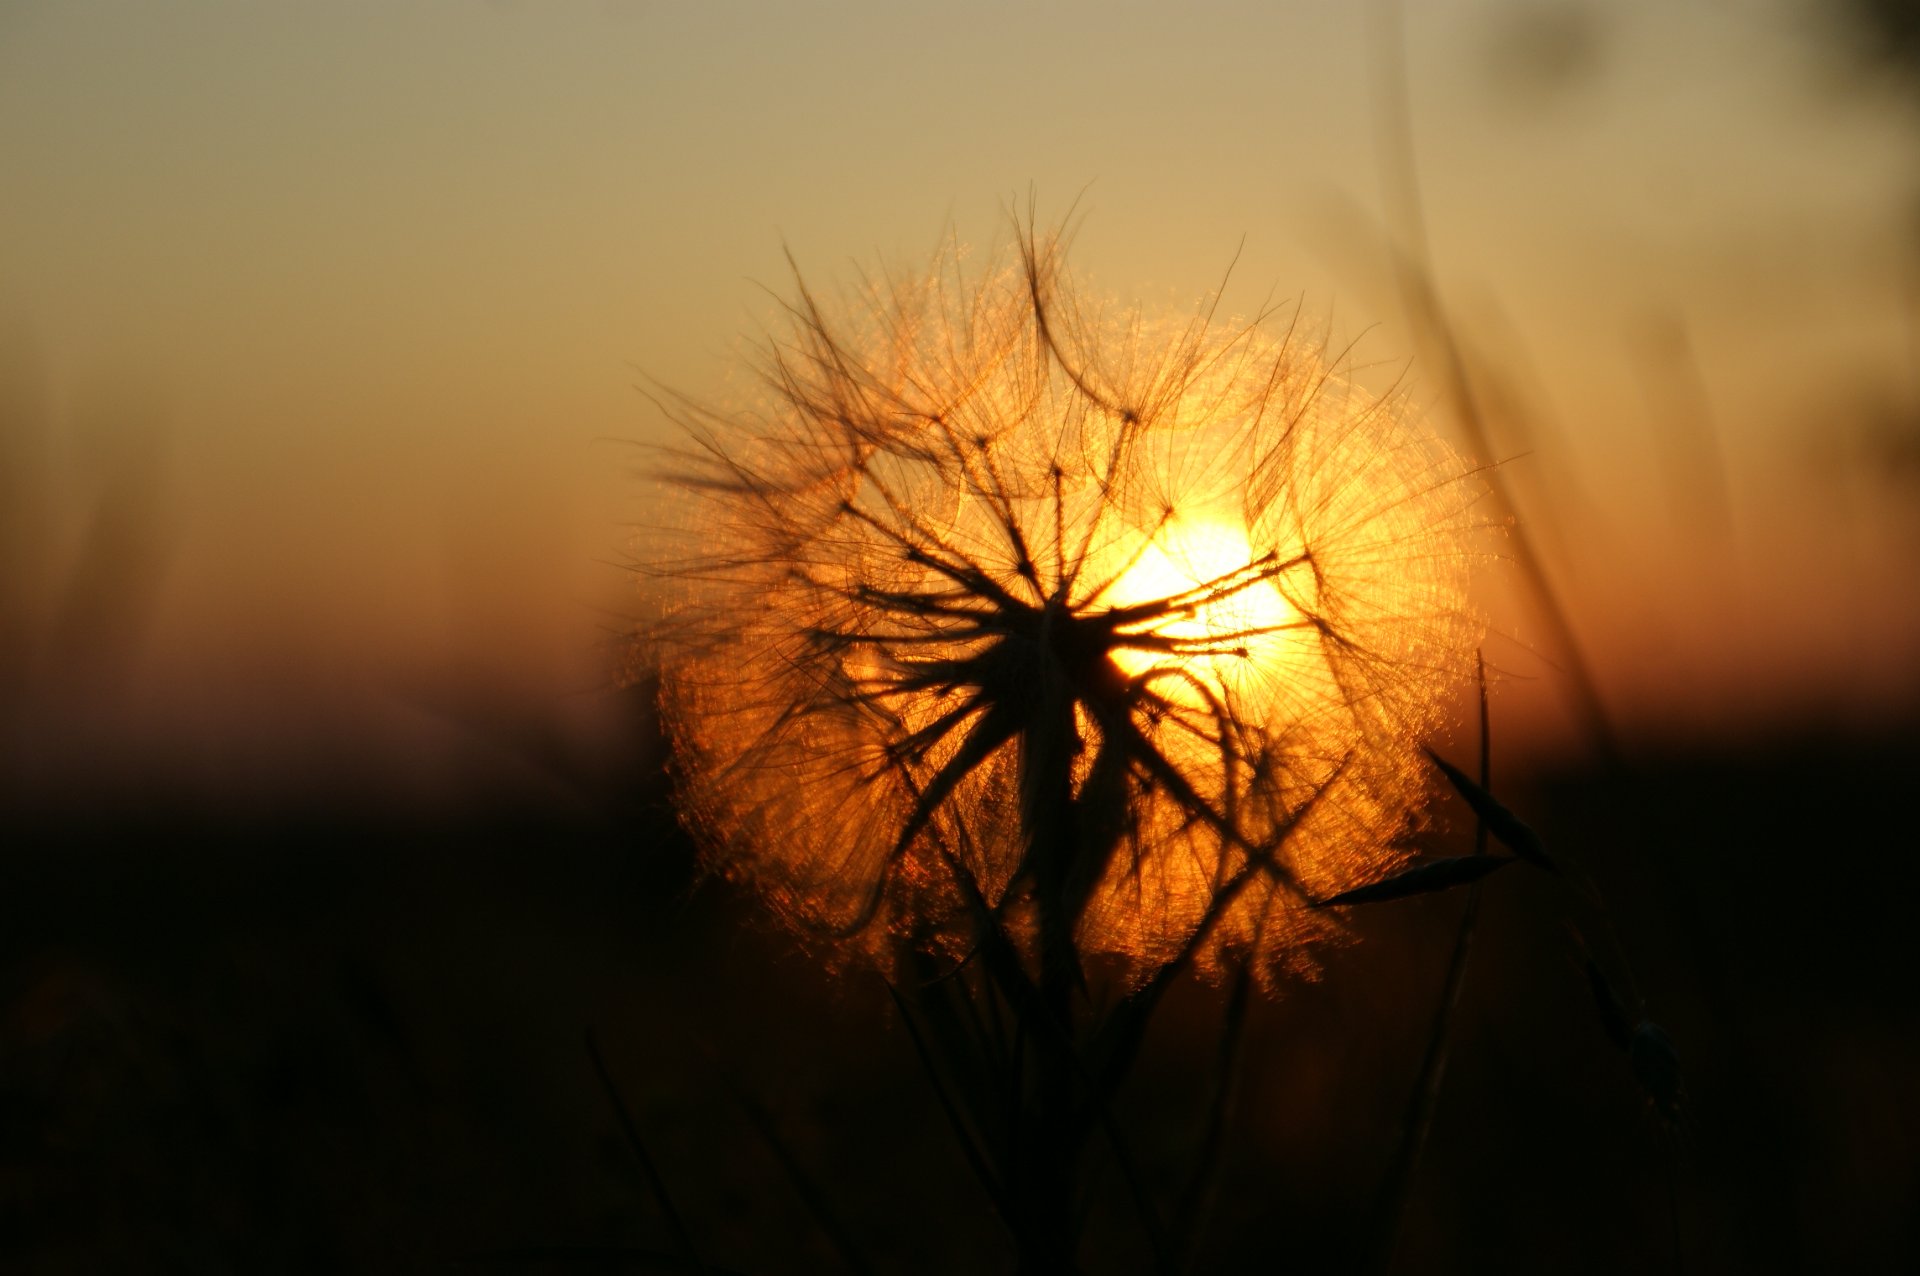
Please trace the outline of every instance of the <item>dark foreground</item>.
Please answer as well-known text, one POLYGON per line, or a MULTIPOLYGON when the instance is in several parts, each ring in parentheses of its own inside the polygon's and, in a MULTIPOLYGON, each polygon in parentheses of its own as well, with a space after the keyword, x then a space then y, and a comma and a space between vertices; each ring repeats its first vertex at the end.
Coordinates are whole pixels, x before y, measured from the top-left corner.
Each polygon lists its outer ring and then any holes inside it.
MULTIPOLYGON (((699 883, 637 734, 629 782, 560 790, 485 783, 456 820, 333 795, 215 811, 157 792, 135 797, 8 792, 0 849, 0 1268, 10 1271, 672 1271, 673 1233, 598 1081, 585 1042, 592 1032, 699 1256, 715 1268, 750 1273, 849 1270, 840 1243, 876 1272, 1006 1271, 1012 1251, 957 1150, 878 978, 836 977, 757 924, 750 903, 721 882, 699 883)), ((1686 1065, 1690 1118, 1676 1133, 1653 1114, 1597 1022, 1550 883, 1510 872, 1490 882, 1448 1074, 1393 1268, 1402 1272, 1908 1270, 1920 1253, 1920 1007, 1910 935, 1920 884, 1912 807, 1920 733, 1776 740, 1741 752, 1640 754, 1623 774, 1544 774, 1505 791, 1561 853, 1581 857, 1603 885, 1653 1015, 1672 1033, 1686 1065)), ((1255 1005, 1202 1270, 1354 1270, 1374 1249, 1373 1203, 1420 1058, 1461 900, 1443 896, 1376 908, 1359 919, 1366 942, 1328 957, 1324 978, 1255 1005)), ((1180 1196, 1212 1079, 1222 991, 1193 986, 1166 1010, 1117 1114, 1156 1199, 1180 1196)), ((1146 1248, 1114 1173, 1100 1175, 1082 1254, 1086 1271, 1144 1271, 1146 1248)))

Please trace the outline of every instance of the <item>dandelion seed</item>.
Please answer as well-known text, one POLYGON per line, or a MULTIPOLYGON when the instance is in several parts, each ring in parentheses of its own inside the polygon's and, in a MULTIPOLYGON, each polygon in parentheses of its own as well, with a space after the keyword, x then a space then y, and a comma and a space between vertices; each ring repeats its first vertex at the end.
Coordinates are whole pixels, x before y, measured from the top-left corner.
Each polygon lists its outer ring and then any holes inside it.
POLYGON ((784 921, 886 961, 905 945, 959 956, 973 945, 983 907, 1036 961, 1069 979, 1084 959, 1107 955, 1139 977, 1170 961, 1250 954, 1264 973, 1308 967, 1310 941, 1335 934, 1339 920, 1306 905, 1403 862, 1390 841, 1426 788, 1416 747, 1469 662, 1477 632, 1464 604, 1465 532, 1476 493, 1457 458, 1408 419, 1399 400, 1364 394, 1297 324, 1228 324, 1096 307, 1068 286, 1056 241, 1019 237, 1016 262, 970 270, 951 252, 921 278, 882 278, 843 324, 799 285, 788 334, 763 349, 763 402, 731 413, 676 399, 669 407, 689 437, 669 466, 692 506, 676 544, 650 555, 673 593, 657 650, 685 804, 713 866, 752 882, 784 921))

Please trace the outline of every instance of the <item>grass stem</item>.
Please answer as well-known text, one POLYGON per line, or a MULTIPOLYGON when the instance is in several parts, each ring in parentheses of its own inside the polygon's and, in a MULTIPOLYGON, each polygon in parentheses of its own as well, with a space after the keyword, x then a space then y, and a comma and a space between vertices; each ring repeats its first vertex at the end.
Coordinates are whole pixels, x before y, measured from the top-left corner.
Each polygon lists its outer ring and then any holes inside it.
POLYGON ((639 1132, 638 1126, 614 1082, 592 1030, 588 1029, 585 1035, 586 1048, 604 1093, 617 1116, 628 1144, 642 1167, 650 1192, 665 1218, 680 1256, 692 1271, 704 1271, 690 1235, 674 1205, 665 1183, 639 1132))
MULTIPOLYGON (((1485 884, 1477 881, 1468 888, 1468 897, 1455 935, 1442 990, 1395 1154, 1381 1188, 1376 1208, 1376 1226, 1368 1230, 1378 1246, 1373 1270, 1385 1272, 1391 1265, 1408 1208, 1414 1176, 1432 1124, 1448 1060, 1452 1024, 1463 989, 1485 884)), ((1490 787, 1490 722, 1484 660, 1478 658, 1479 718, 1479 783, 1484 790, 1490 787)), ((1476 816, 1475 855, 1488 854, 1488 832, 1485 820, 1476 816)))

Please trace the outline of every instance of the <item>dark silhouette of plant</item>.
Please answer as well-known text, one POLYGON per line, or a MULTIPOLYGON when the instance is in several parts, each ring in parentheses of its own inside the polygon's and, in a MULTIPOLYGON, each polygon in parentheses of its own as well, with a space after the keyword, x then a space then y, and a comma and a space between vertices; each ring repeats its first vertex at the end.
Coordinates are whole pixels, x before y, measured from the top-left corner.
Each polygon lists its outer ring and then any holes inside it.
POLYGON ((843 332, 801 283, 788 336, 764 349, 764 402, 736 415, 671 401, 691 440, 668 468, 700 506, 683 530, 689 542, 656 560, 677 593, 663 631, 666 699, 689 809, 719 868, 751 878, 781 915, 807 932, 853 938, 890 965, 902 948, 962 956, 989 921, 1042 965, 1049 988, 1075 987, 1083 955, 1120 956, 1139 979, 1164 966, 1247 951, 1263 972, 1301 964, 1303 943, 1332 929, 1303 904, 1395 862, 1388 840, 1424 789, 1414 749, 1472 648, 1460 540, 1475 494, 1450 452, 1406 421, 1397 400, 1360 393, 1298 323, 1217 324, 1210 308, 1176 322, 1087 305, 1062 278, 1058 244, 1027 232, 1014 269, 967 272, 952 253, 925 278, 871 283, 864 314, 843 332))
POLYGON ((1171 1236, 1143 1192, 1107 1105, 1166 986, 1189 968, 1250 978, 1311 970, 1310 943, 1339 935, 1339 919, 1315 903, 1402 862, 1394 841, 1427 789, 1417 749, 1470 656, 1477 627, 1464 606, 1465 542, 1477 490, 1451 452, 1409 420, 1398 397, 1364 394, 1294 316, 1223 322, 1211 301, 1173 321, 1088 301, 1064 276, 1061 244, 1026 224, 1009 262, 969 269, 955 249, 922 277, 871 279, 853 319, 838 321, 798 279, 789 332, 762 347, 760 402, 725 412, 673 395, 662 402, 688 435, 665 467, 692 507, 651 562, 670 594, 656 641, 683 805, 716 870, 749 881, 796 932, 838 955, 872 958, 884 972, 962 1145, 1032 1271, 1070 1268, 1077 1242, 1082 1154, 1098 1130, 1131 1188, 1158 1266, 1190 1257, 1199 1210, 1184 1204, 1171 1236))

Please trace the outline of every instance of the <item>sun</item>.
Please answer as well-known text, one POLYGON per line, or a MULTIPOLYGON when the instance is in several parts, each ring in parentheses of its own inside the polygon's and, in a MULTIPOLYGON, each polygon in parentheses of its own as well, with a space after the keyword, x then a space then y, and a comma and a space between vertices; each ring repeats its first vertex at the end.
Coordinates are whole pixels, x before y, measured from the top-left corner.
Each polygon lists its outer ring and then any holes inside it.
POLYGON ((1256 550, 1245 531, 1224 515, 1172 517, 1151 536, 1135 540, 1102 600, 1120 609, 1175 601, 1179 607, 1141 631, 1151 644, 1117 646, 1111 658, 1128 675, 1136 679, 1183 671, 1197 681, 1168 676, 1161 694, 1197 708, 1210 694, 1258 704, 1266 698, 1262 691, 1295 658, 1308 622, 1283 594, 1279 584, 1297 566, 1275 550, 1256 550))

